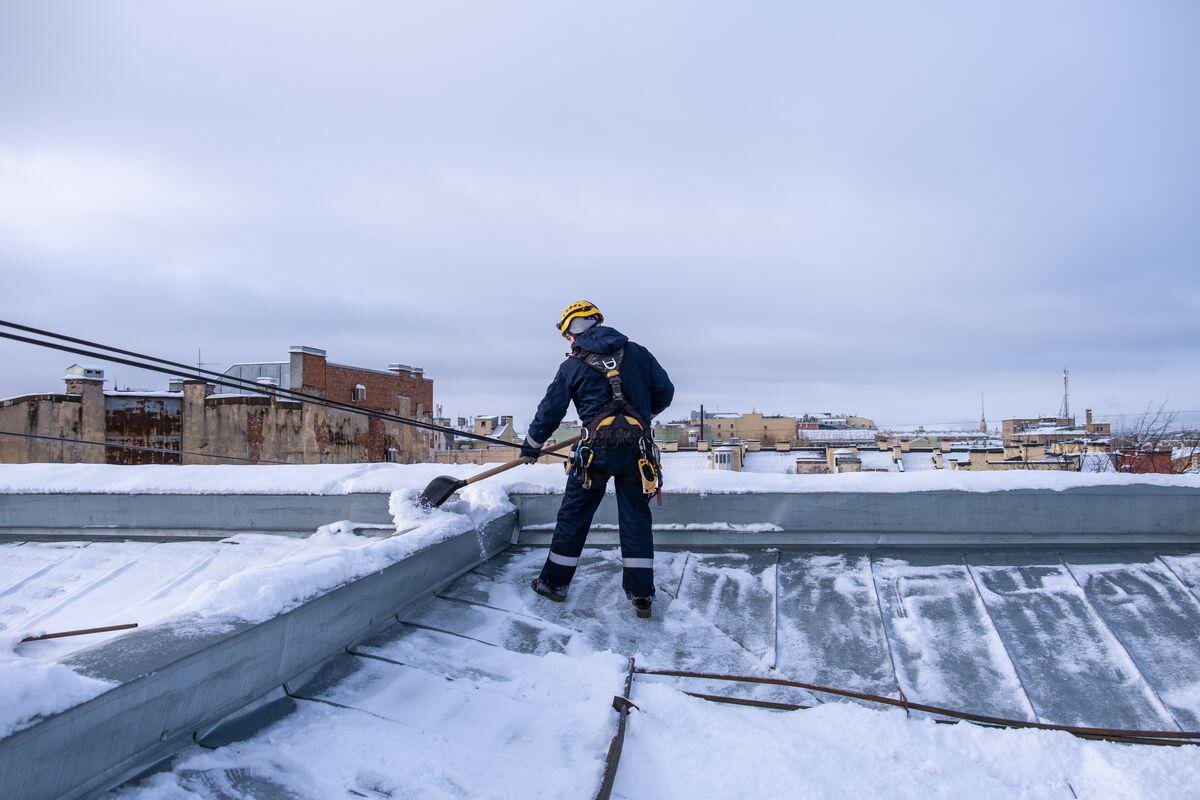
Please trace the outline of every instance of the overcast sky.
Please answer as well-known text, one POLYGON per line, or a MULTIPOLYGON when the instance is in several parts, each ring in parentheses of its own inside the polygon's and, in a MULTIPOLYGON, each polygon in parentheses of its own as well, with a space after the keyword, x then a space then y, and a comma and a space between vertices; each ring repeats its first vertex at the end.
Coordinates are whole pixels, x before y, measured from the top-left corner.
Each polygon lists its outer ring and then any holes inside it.
MULTIPOLYGON (((989 418, 1057 412, 1063 366, 1071 368, 1073 410, 1128 414, 1155 403, 1200 410, 1200 3, 1190 2, 918 3, 166 3, 7 2, 0 6, 0 301, 2 317, 188 361, 282 360, 293 343, 324 347, 335 361, 381 368, 394 360, 425 366, 447 414, 512 413, 527 421, 565 349, 552 326, 566 303, 584 296, 600 305, 614 326, 654 350, 677 384, 675 415, 694 409, 856 412, 890 424, 978 419, 980 391, 986 393, 989 418)), ((2 342, 0 396, 58 389, 68 355, 2 342)), ((107 366, 120 384, 161 387, 166 378, 107 366)))

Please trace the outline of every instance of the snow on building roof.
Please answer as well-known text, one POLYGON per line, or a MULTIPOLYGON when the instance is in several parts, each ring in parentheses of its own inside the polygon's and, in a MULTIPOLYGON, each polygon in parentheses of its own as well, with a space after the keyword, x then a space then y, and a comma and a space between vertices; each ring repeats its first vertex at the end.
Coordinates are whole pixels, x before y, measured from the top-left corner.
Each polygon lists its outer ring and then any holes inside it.
POLYGON ((673 470, 706 470, 710 468, 710 456, 709 452, 693 451, 677 451, 675 452, 661 452, 660 457, 664 471, 668 473, 673 470))
POLYGON ((814 443, 839 442, 874 442, 876 437, 876 431, 868 429, 861 429, 846 428, 842 429, 832 429, 800 430, 798 435, 802 438, 814 443))
POLYGON ((1108 472, 1115 470, 1110 453, 1082 453, 1080 456, 1080 472, 1108 472))
POLYGON ((901 470, 897 465, 890 450, 886 451, 868 450, 863 449, 859 451, 859 458, 861 462, 861 469, 865 471, 876 471, 897 472, 901 470))
MULTIPOLYGON (((742 471, 752 473, 766 473, 789 474, 794 473, 797 460, 805 460, 809 451, 795 451, 783 452, 771 450, 745 452, 742 464, 742 471)), ((820 454, 820 460, 824 461, 824 455, 820 454)))
POLYGON ((125 390, 108 390, 104 391, 104 396, 119 397, 135 397, 158 398, 183 398, 183 391, 123 389, 125 390))
POLYGON ((983 437, 966 440, 950 442, 946 442, 943 446, 943 450, 948 446, 950 450, 957 451, 967 451, 977 449, 998 449, 1003 447, 1003 443, 1000 439, 988 437, 983 437))
POLYGON ((901 452, 902 471, 909 472, 924 470, 932 470, 937 469, 932 452, 926 451, 914 451, 910 452, 901 452))

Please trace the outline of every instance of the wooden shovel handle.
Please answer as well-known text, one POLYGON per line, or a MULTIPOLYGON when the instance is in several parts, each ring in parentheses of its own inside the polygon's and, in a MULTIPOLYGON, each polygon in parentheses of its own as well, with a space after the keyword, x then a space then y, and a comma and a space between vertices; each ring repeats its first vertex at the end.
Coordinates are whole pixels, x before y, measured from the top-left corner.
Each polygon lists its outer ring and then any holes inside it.
MULTIPOLYGON (((500 464, 492 468, 471 476, 465 479, 465 483, 469 485, 501 473, 517 466, 531 462, 524 458, 518 458, 513 460, 500 464)), ((549 447, 543 449, 547 452, 554 452, 565 448, 574 444, 579 440, 580 436, 575 436, 549 447)))

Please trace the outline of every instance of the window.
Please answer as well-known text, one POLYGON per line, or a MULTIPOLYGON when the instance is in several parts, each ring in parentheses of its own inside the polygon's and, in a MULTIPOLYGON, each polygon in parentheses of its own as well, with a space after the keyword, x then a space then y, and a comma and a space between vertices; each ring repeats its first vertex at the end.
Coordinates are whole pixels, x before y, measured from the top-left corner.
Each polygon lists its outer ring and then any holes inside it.
POLYGON ((397 448, 389 447, 386 452, 386 461, 390 463, 395 463, 399 460, 398 456, 398 452, 397 448))
POLYGON ((353 394, 353 401, 365 401, 366 397, 366 386, 359 384, 354 387, 353 394))

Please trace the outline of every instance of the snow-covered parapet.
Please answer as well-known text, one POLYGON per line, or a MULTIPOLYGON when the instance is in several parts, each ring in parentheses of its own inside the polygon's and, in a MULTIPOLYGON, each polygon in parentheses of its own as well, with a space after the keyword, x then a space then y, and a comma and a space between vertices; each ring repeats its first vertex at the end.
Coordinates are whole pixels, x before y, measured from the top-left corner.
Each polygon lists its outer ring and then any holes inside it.
MULTIPOLYGON (((268 621, 457 537, 466 542, 457 552, 462 564, 447 564, 447 576, 485 558, 508 543, 508 528, 484 537, 492 523, 515 510, 502 486, 474 485, 439 509, 424 509, 415 502, 424 483, 421 472, 411 472, 390 496, 393 535, 359 535, 350 521, 325 525, 305 539, 247 533, 220 541, 160 544, 134 541, 0 543, 0 588, 4 588, 4 617, 0 622, 0 732, 0 740, 52 714, 71 708, 119 685, 115 681, 93 678, 58 662, 122 635, 156 636, 161 629, 172 635, 210 635, 268 621), (120 632, 23 643, 24 636, 130 622, 138 623, 136 633, 120 632)), ((231 476, 218 466, 208 477, 210 489, 231 476)), ((144 475, 169 474, 169 470, 141 470, 144 475)), ((61 491, 78 491, 70 481, 63 483, 61 491)), ((179 484, 165 484, 169 491, 179 491, 179 484)))
MULTIPOLYGON (((342 465, 160 465, 44 464, 0 465, 0 494, 88 493, 121 494, 252 494, 339 495, 359 493, 389 493, 421 487, 440 474, 463 478, 495 465, 377 464, 342 465)), ((1200 475, 1135 475, 1112 472, 1082 473, 1041 470, 970 471, 930 470, 913 473, 851 473, 827 475, 766 474, 709 470, 667 470, 664 492, 694 494, 965 491, 988 492, 1028 489, 1064 490, 1083 487, 1144 485, 1148 486, 1200 488, 1200 475)), ((487 492, 555 493, 563 491, 566 482, 562 468, 554 463, 522 466, 477 484, 487 492)))

